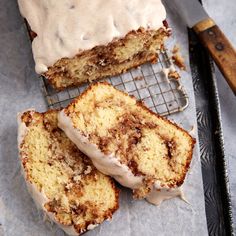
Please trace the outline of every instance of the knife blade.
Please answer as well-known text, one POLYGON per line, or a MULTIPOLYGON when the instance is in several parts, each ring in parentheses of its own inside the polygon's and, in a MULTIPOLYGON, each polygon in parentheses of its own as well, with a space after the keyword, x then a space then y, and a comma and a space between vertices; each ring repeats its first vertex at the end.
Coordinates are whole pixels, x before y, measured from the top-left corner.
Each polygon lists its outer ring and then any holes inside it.
POLYGON ((209 16, 198 0, 163 0, 163 4, 167 5, 172 11, 177 12, 180 17, 182 18, 189 28, 191 28, 198 23, 203 20, 209 18, 209 16))
POLYGON ((211 19, 203 7, 198 0, 163 0, 163 4, 167 6, 171 10, 178 13, 178 14, 184 21, 188 27, 193 29, 197 34, 200 40, 209 52, 219 68, 235 95, 236 95, 236 52, 234 48, 230 42, 224 34, 216 24, 213 19, 211 19))

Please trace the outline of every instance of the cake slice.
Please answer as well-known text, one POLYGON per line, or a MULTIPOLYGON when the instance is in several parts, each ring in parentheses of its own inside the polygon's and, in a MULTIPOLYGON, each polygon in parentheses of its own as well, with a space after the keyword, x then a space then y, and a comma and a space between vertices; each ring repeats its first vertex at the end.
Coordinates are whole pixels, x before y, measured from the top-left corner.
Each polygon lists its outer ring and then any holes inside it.
POLYGON ((45 1, 43 0, 18 0, 20 10, 22 15, 28 22, 33 40, 32 47, 35 64, 36 72, 45 76, 55 89, 61 90, 68 87, 80 85, 81 83, 119 74, 147 62, 154 62, 157 60, 158 50, 162 50, 165 39, 171 34, 166 21, 166 11, 160 0, 133 0, 125 1, 115 0, 111 1, 95 0, 89 4, 87 0, 62 1, 52 0, 45 1))
POLYGON ((77 98, 67 107, 60 112, 58 118, 58 125, 77 146, 82 151, 90 157, 94 165, 102 172, 113 177, 121 184, 132 189, 134 193, 134 198, 145 198, 150 202, 157 205, 162 201, 166 199, 181 195, 180 187, 183 183, 191 161, 193 149, 195 141, 187 132, 173 123, 149 110, 143 104, 127 94, 116 89, 107 83, 98 83, 89 87, 82 95, 77 98))
POLYGON ((70 141, 62 130, 57 127, 57 119, 58 111, 52 110, 45 113, 40 113, 30 110, 23 113, 18 117, 19 125, 18 139, 22 168, 28 189, 38 207, 42 209, 49 217, 53 221, 59 225, 64 231, 70 235, 78 235, 92 229, 105 220, 111 219, 113 214, 118 208, 118 202, 119 192, 111 178, 98 171, 92 164, 89 158, 79 151, 75 144, 70 141))

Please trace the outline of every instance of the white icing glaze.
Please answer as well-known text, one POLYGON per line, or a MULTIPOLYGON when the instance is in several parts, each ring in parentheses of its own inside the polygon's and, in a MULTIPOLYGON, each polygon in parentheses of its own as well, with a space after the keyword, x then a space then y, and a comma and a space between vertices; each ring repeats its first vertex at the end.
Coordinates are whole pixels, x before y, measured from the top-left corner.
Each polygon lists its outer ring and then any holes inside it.
POLYGON ((195 130, 194 124, 189 131, 189 133, 191 136, 195 136, 196 128, 195 130))
POLYGON ((156 181, 151 192, 147 195, 146 200, 155 205, 159 205, 163 202, 162 201, 170 199, 175 197, 179 197, 182 199, 183 194, 182 193, 181 188, 175 188, 161 187, 158 181, 156 181))
POLYGON ((98 224, 89 224, 87 227, 88 230, 92 230, 98 226, 98 224))
MULTIPOLYGON (((97 169, 103 173, 112 177, 116 180, 122 185, 128 187, 132 189, 136 189, 142 186, 143 182, 143 176, 135 176, 132 172, 127 165, 121 164, 118 159, 114 154, 106 155, 100 151, 97 145, 90 143, 87 137, 83 136, 78 129, 74 128, 73 123, 70 118, 64 113, 64 109, 58 113, 58 125, 66 134, 77 146, 80 150, 86 154, 92 161, 94 165, 97 169)), ((151 192, 146 196, 146 200, 152 204, 159 205, 162 201, 179 196, 179 197, 183 196, 181 191, 180 188, 174 188, 162 187, 158 181, 156 181, 151 192)))
POLYGON ((51 66, 58 60, 65 57, 73 57, 81 50, 90 49, 98 45, 105 45, 116 38, 123 38, 130 30, 136 30, 140 27, 147 29, 158 29, 163 26, 163 21, 166 17, 166 11, 160 0, 114 0, 110 1, 98 0, 88 2, 87 0, 18 0, 19 7, 22 15, 26 18, 34 32, 37 33, 37 37, 33 40, 32 47, 34 57, 36 65, 36 72, 41 73, 46 72, 49 66, 51 66))
POLYGON ((170 83, 169 77, 169 73, 173 72, 177 71, 176 70, 173 64, 169 65, 171 66, 162 69, 162 73, 163 73, 168 83, 170 83))
POLYGON ((130 169, 125 164, 121 164, 117 158, 112 154, 106 155, 100 151, 97 145, 90 143, 87 137, 83 136, 80 131, 74 128, 72 123, 69 117, 62 111, 58 113, 58 125, 66 134, 77 146, 80 150, 90 157, 95 167, 104 174, 109 175, 116 179, 121 185, 134 189, 140 187, 142 184, 143 177, 139 176, 134 176, 130 169))
MULTIPOLYGON (((28 191, 35 203, 38 209, 43 210, 43 211, 51 221, 55 223, 69 235, 71 235, 75 236, 79 235, 75 230, 73 226, 67 226, 63 225, 56 221, 55 217, 53 213, 47 211, 44 206, 49 200, 45 194, 43 190, 43 188, 40 192, 35 185, 30 182, 27 178, 24 168, 21 161, 21 172, 25 180, 28 191)), ((21 121, 21 117, 24 112, 20 113, 19 112, 17 116, 18 126, 18 147, 20 152, 20 146, 24 139, 24 138, 28 131, 28 129, 25 124, 25 123, 21 121)), ((34 109, 29 111, 34 112, 34 109)))

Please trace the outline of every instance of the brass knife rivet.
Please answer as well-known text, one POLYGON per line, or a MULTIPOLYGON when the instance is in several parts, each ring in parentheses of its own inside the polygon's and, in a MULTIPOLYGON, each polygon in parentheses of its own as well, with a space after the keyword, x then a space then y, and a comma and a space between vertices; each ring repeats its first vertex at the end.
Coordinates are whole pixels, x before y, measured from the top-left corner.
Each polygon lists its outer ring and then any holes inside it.
POLYGON ((208 33, 210 36, 215 36, 215 33, 211 30, 209 30, 208 33))
POLYGON ((222 51, 224 49, 224 45, 220 42, 216 44, 215 47, 217 50, 222 51))

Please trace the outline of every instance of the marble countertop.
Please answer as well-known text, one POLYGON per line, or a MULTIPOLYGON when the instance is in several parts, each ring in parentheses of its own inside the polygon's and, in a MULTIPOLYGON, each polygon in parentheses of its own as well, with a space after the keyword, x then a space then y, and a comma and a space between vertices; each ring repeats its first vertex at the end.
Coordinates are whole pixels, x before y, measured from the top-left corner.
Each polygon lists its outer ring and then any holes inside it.
MULTIPOLYGON (((15 145, 15 140, 12 139, 13 135, 16 136, 16 130, 13 126, 6 128, 3 123, 9 120, 13 120, 12 114, 33 106, 38 110, 44 110, 45 106, 42 103, 42 97, 37 80, 32 80, 32 77, 37 77, 34 71, 34 67, 30 48, 26 51, 22 44, 25 43, 25 36, 18 21, 12 21, 0 25, 2 36, 7 42, 7 48, 4 48, 4 54, 0 52, 0 68, 1 74, 0 79, 0 124, 1 128, 0 137, 0 155, 4 153, 5 156, 9 156, 8 163, 3 163, 7 169, 9 164, 16 161, 12 157, 17 155, 17 151, 11 149, 10 147, 15 145), (6 66, 10 62, 15 68, 14 72, 6 70, 6 66), (21 97, 22 102, 18 107, 14 106, 15 101, 18 96, 21 97), (9 91, 3 91, 5 86, 3 84, 10 88, 9 91), (22 83, 18 83, 19 80, 25 81, 22 83), (24 63, 24 68, 22 68, 22 60, 24 63), (11 114, 7 111, 11 109, 11 114), (17 40, 18 44, 13 43, 17 40), (18 34, 15 33, 18 28, 18 34), (8 95, 14 94, 14 97, 8 95), (7 53, 8 49, 11 53, 7 53), (13 104, 11 108, 9 104, 13 104)), ((217 80, 219 91, 222 116, 222 122, 224 135, 226 155, 228 159, 229 176, 232 200, 235 229, 236 231, 236 171, 236 147, 235 143, 236 123, 236 99, 218 69, 216 67, 217 80)), ((221 28, 236 48, 236 7, 235 0, 229 0, 225 1, 219 0, 203 0, 204 5, 208 12, 221 28)), ((14 18, 20 17, 16 4, 16 9, 11 9, 14 0, 0 1, 0 22, 4 22, 9 14, 14 18)), ((24 208, 28 203, 19 197, 17 204, 21 204, 22 212, 24 212, 24 208)), ((13 169, 11 175, 17 177, 13 169)), ((6 176, 4 181, 8 181, 8 176, 6 176)), ((1 223, 0 226, 0 236, 2 236, 1 231, 1 223)), ((11 215, 6 216, 11 220, 11 215)), ((0 200, 0 208, 2 203, 0 200)), ((1 185, 0 192, 1 194, 1 185)), ((1 222, 1 213, 0 220, 1 222)))

